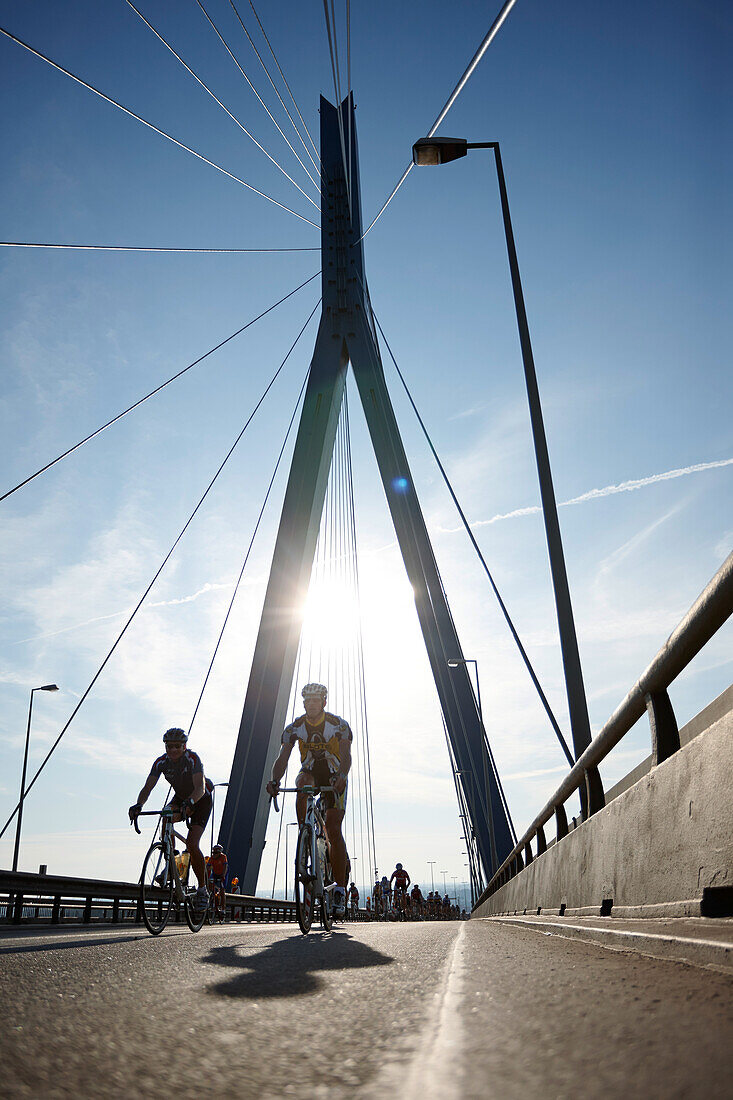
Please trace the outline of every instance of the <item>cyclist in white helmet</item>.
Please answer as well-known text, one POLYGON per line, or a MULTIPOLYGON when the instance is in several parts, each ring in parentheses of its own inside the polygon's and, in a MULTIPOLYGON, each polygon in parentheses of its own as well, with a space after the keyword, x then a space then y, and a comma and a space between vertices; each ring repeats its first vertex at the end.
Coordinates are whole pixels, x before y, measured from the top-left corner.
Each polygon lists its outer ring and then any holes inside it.
MULTIPOLYGON (((323 799, 326 807, 325 820, 333 871, 337 885, 334 891, 334 916, 341 917, 345 916, 347 873, 347 851, 342 832, 342 827, 347 797, 347 778, 351 765, 351 752, 352 732, 346 720, 325 711, 327 688, 320 683, 307 683, 302 690, 305 713, 285 728, 282 738, 281 751, 272 768, 271 780, 266 787, 271 797, 277 794, 293 747, 297 742, 300 754, 301 768, 294 784, 298 789, 307 786, 332 786, 333 793, 324 794, 323 799)), ((304 822, 307 800, 303 792, 296 796, 296 813, 300 824, 304 822)))

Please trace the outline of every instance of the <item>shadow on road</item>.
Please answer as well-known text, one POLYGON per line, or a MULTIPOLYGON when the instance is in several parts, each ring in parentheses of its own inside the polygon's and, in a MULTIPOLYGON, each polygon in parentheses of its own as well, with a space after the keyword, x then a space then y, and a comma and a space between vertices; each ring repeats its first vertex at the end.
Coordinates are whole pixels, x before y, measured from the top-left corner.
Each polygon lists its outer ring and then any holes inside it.
POLYGON ((85 936, 72 940, 68 939, 58 942, 40 942, 36 944, 25 944, 17 946, 0 947, 0 955, 44 952, 49 951, 68 950, 76 948, 94 946, 106 946, 115 944, 139 941, 147 938, 147 933, 142 933, 115 937, 97 938, 85 936))
POLYGON ((320 972, 360 968, 389 966, 394 962, 393 958, 374 949, 343 932, 333 934, 317 933, 306 936, 292 936, 278 941, 255 953, 247 953, 248 944, 214 947, 201 961, 238 971, 234 976, 209 986, 207 993, 218 996, 256 998, 290 997, 315 992, 324 985, 320 972))

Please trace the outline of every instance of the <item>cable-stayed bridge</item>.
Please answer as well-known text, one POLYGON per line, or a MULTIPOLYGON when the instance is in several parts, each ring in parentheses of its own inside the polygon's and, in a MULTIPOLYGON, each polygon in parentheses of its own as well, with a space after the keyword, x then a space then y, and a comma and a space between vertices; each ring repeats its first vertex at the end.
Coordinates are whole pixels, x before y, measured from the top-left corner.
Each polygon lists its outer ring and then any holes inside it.
MULTIPOLYGON (((335 7, 324 5, 335 105, 321 97, 320 140, 313 141, 271 46, 270 66, 254 51, 287 117, 280 134, 308 181, 295 182, 146 14, 129 3, 131 11, 302 196, 291 206, 256 186, 8 28, 6 39, 164 139, 280 211, 320 230, 320 271, 82 437, 37 464, 5 491, 10 499, 115 425, 317 279, 322 292, 149 582, 116 625, 112 643, 27 782, 4 830, 16 825, 16 862, 25 798, 37 798, 70 736, 124 647, 128 633, 200 512, 314 318, 319 320, 313 355, 268 474, 266 492, 192 710, 191 731, 216 680, 216 664, 262 518, 281 470, 289 469, 251 663, 238 692, 242 713, 218 834, 248 895, 262 893, 261 861, 267 838, 269 804, 263 789, 284 724, 296 711, 301 681, 324 679, 358 731, 345 836, 365 894, 382 861, 367 717, 371 693, 359 620, 360 578, 347 374, 351 369, 428 656, 447 752, 445 768, 456 795, 474 916, 469 925, 356 925, 313 947, 289 931, 215 929, 185 946, 187 1000, 200 998, 203 1039, 216 1050, 216 1090, 234 1092, 246 1049, 246 1095, 352 1087, 377 1092, 406 1080, 410 1096, 424 1091, 482 1094, 489 1080, 510 1096, 534 1087, 560 1095, 594 1064, 591 1093, 622 1085, 647 1096, 659 1080, 647 1050, 632 1039, 654 1004, 662 1004, 649 1043, 684 1033, 695 1052, 695 1068, 672 1057, 664 1069, 681 1095, 708 1094, 726 1065, 709 1068, 728 1036, 730 875, 730 691, 723 693, 681 730, 667 690, 724 626, 732 610, 733 562, 730 556, 683 610, 672 634, 592 741, 521 281, 498 142, 483 142, 495 155, 506 245, 528 397, 567 693, 566 737, 468 518, 371 304, 364 243, 407 179, 407 169, 375 215, 364 220, 351 75, 350 8, 341 40, 335 7), (487 598, 494 598, 552 740, 571 769, 524 831, 516 830, 482 708, 477 662, 465 655, 451 606, 386 378, 381 348, 387 349, 480 567, 487 598), (261 1074, 256 1069, 257 1011, 268 1005, 267 1026, 280 1035, 296 998, 305 1018, 333 1002, 351 1006, 363 1037, 350 1038, 342 1065, 319 1068, 328 1057, 319 1040, 301 1079, 294 1049, 314 1041, 297 1028, 261 1074), (609 790, 601 774, 604 761, 646 711, 651 727, 651 759, 609 790), (577 997, 570 1033, 544 1025, 558 1002, 577 997), (608 996, 592 1027, 584 1030, 601 972, 608 996), (674 1007, 695 998, 707 1003, 695 1022, 674 1007), (554 988, 554 970, 578 970, 579 983, 554 988), (657 959, 608 955, 608 947, 657 959), (226 1056, 227 1044, 236 1050, 236 1073, 226 1056)), ((128 1038, 139 1049, 144 1021, 171 995, 168 948, 158 952, 159 972, 152 982, 139 933, 90 927, 101 910, 94 889, 120 904, 120 893, 88 880, 82 917, 86 937, 12 938, 6 946, 18 1020, 10 1047, 25 1088, 111 1092, 131 1084, 150 1092, 149 1071, 125 1069, 128 1038), (71 960, 44 988, 85 1004, 73 1007, 70 1027, 92 1035, 59 1073, 22 1043, 24 1030, 56 1028, 34 1005, 34 959, 59 950, 71 960), (117 1034, 104 993, 104 977, 128 966, 135 972, 133 998, 124 1000, 130 1033, 117 1034), (112 1051, 98 1041, 99 1028, 116 1035, 112 1051), (111 951, 101 970, 89 951, 111 951), (114 1086, 93 1085, 105 1071, 114 1074, 114 1086)), ((426 164, 463 156, 471 146, 440 144, 439 126, 510 14, 511 2, 502 8, 430 129, 426 164)), ((52 889, 46 879, 21 877, 4 878, 9 922, 35 917, 28 895, 52 889)), ((7 249, 127 251, 127 245, 15 240, 7 249)), ((199 4, 203 19, 254 93, 254 85, 222 29, 221 14, 199 4)), ((269 835, 287 879, 287 822, 269 835)), ((230 5, 242 31, 253 42, 238 8, 230 5)))

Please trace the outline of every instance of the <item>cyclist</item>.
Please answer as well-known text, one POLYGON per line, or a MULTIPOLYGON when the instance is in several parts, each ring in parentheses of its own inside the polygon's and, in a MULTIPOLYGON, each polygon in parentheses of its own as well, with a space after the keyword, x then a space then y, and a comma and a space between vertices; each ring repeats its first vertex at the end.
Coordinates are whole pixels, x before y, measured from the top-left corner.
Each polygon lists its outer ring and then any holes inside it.
POLYGON ((227 857, 220 844, 216 844, 213 848, 209 862, 209 869, 211 877, 212 890, 219 899, 219 904, 223 914, 226 906, 226 882, 228 871, 228 862, 227 857))
POLYGON ((354 882, 352 882, 348 893, 348 897, 352 919, 356 919, 357 917, 359 905, 359 891, 354 882))
POLYGON ((273 765, 271 779, 266 789, 273 798, 278 792, 280 781, 284 775, 291 752, 297 742, 302 767, 294 783, 299 792, 296 798, 296 812, 299 824, 303 825, 307 806, 307 796, 299 789, 307 786, 332 787, 332 791, 322 795, 322 803, 325 807, 325 822, 336 886, 334 890, 334 917, 341 918, 345 916, 347 873, 347 853, 342 831, 342 826, 347 798, 347 778, 351 765, 352 730, 344 719, 326 712, 327 688, 320 683, 308 683, 301 689, 305 713, 288 726, 283 733, 280 754, 273 765))
POLYGON ((382 911, 385 917, 385 919, 392 907, 392 893, 391 882, 385 874, 380 881, 380 896, 382 900, 382 911))
POLYGON ((174 823, 187 818, 189 825, 186 846, 190 861, 199 884, 195 905, 198 916, 208 907, 208 895, 204 857, 200 849, 200 841, 212 809, 212 782, 205 778, 201 757, 187 747, 187 735, 183 729, 174 727, 167 730, 164 735, 165 753, 154 761, 149 775, 138 796, 137 802, 128 809, 130 821, 135 820, 162 774, 173 789, 174 795, 166 808, 172 810, 174 823))
POLYGON ((418 918, 422 918, 423 914, 424 899, 419 886, 416 882, 413 886, 411 893, 413 911, 418 918))
POLYGON ((394 881, 394 889, 395 907, 404 911, 404 902, 408 888, 411 882, 410 876, 401 863, 397 863, 390 879, 390 886, 394 881))

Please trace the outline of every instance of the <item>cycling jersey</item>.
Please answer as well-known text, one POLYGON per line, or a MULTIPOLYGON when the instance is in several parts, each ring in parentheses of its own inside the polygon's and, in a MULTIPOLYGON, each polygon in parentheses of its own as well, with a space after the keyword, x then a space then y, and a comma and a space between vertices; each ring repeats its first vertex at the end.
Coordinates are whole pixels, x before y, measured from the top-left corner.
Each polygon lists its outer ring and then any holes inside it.
POLYGON ((409 882, 409 874, 403 869, 401 870, 397 870, 393 872, 392 879, 394 880, 395 888, 398 889, 406 890, 409 882))
POLYGON ((282 745, 298 745, 300 753, 302 770, 312 772, 316 764, 326 765, 330 774, 340 771, 340 741, 345 740, 351 743, 353 739, 352 732, 347 722, 341 718, 326 712, 320 723, 312 725, 304 714, 285 728, 282 738, 282 745))
MULTIPOLYGON (((155 760, 152 766, 150 775, 155 777, 156 782, 162 774, 168 783, 172 786, 177 800, 182 801, 190 797, 194 789, 194 776, 199 774, 203 775, 203 767, 200 757, 190 749, 185 749, 178 760, 174 761, 164 754, 155 760)), ((214 788, 210 780, 205 779, 205 791, 210 791, 214 788)))
POLYGON ((214 855, 211 856, 209 864, 211 871, 214 876, 223 878, 226 874, 228 862, 225 853, 214 855))

